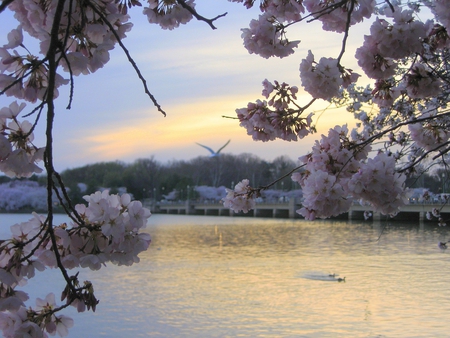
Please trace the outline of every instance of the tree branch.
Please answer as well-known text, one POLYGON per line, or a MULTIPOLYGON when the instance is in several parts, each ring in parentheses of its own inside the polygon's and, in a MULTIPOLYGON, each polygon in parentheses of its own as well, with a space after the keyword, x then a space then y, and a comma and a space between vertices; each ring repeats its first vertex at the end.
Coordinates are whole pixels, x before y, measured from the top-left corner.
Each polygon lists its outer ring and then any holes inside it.
POLYGON ((50 45, 46 56, 48 60, 48 87, 44 102, 46 103, 47 107, 46 143, 46 148, 44 154, 44 160, 47 173, 47 187, 48 229, 58 268, 61 272, 67 284, 70 285, 70 278, 65 267, 62 263, 61 258, 58 251, 58 247, 53 227, 53 212, 52 193, 54 184, 53 181, 53 174, 55 171, 53 165, 53 135, 52 133, 55 113, 54 96, 58 63, 57 64, 56 55, 60 44, 58 36, 62 14, 64 10, 64 6, 65 0, 58 0, 51 32, 51 36, 50 45))
POLYGON ((346 49, 347 38, 348 39, 351 22, 351 17, 354 9, 355 1, 356 0, 351 0, 350 3, 351 1, 350 7, 347 14, 347 19, 344 36, 342 43, 341 51, 337 59, 339 65, 346 49))
POLYGON ((197 20, 206 22, 213 30, 218 29, 214 26, 213 22, 222 17, 226 16, 228 13, 226 12, 220 15, 219 15, 212 19, 208 19, 204 17, 197 13, 197 11, 188 5, 186 4, 185 0, 177 0, 177 1, 182 7, 190 12, 197 20))
POLYGON ((115 37, 119 45, 127 56, 128 60, 132 66, 135 70, 139 78, 143 84, 145 92, 150 98, 159 111, 165 116, 168 114, 164 111, 161 107, 154 96, 150 92, 147 86, 147 83, 136 63, 131 56, 128 50, 122 42, 121 39, 111 24, 101 11, 99 11, 91 1, 87 1, 87 5, 102 19, 103 23, 107 25, 110 29, 112 33, 115 37))
POLYGON ((15 0, 4 0, 0 5, 0 13, 1 13, 5 10, 7 6, 13 2, 15 0))

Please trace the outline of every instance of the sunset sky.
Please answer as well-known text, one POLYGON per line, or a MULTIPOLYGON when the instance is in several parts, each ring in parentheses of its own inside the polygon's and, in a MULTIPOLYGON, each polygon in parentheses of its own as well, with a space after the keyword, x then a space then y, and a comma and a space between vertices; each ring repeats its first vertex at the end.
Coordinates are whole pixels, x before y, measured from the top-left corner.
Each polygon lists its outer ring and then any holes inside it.
MULTIPOLYGON (((216 150, 231 139, 224 152, 233 154, 252 153, 266 160, 271 160, 280 155, 287 155, 294 159, 308 152, 318 134, 298 142, 277 141, 268 143, 254 142, 238 124, 237 120, 223 118, 224 114, 235 118, 235 109, 245 107, 249 101, 261 99, 262 81, 266 78, 271 81, 276 80, 300 87, 299 64, 310 48, 318 60, 322 56, 337 57, 341 44, 341 35, 323 32, 319 23, 302 23, 290 29, 289 39, 302 41, 296 53, 288 58, 267 60, 248 52, 243 46, 240 29, 247 27, 251 19, 259 15, 259 9, 246 10, 242 5, 225 1, 214 1, 214 7, 209 0, 197 1, 197 9, 204 17, 213 17, 228 11, 228 15, 215 22, 218 29, 212 30, 206 23, 193 20, 174 31, 166 31, 148 23, 140 8, 134 9, 131 14, 134 27, 124 42, 147 80, 149 89, 167 113, 165 118, 158 112, 144 92, 142 84, 118 47, 111 53, 111 60, 104 68, 94 74, 76 78, 74 100, 71 111, 65 109, 68 101, 67 88, 62 90, 57 101, 58 110, 55 127, 55 162, 58 171, 101 161, 119 160, 130 163, 139 158, 153 157, 160 162, 182 159, 186 160, 203 155, 208 155, 208 151, 195 144, 200 142, 216 150)), ((354 50, 368 28, 367 23, 363 23, 351 34, 345 67, 356 69, 354 50)), ((351 116, 330 110, 321 117, 318 132, 325 132, 328 127, 351 121, 351 116)), ((8 23, 12 29, 16 26, 10 12, 1 14, 2 28, 8 23)), ((36 134, 36 145, 43 146, 43 141, 43 120, 36 134)), ((8 105, 12 100, 1 95, 0 106, 8 105)), ((310 99, 301 90, 299 97, 305 104, 310 99)), ((311 107, 317 110, 325 106, 323 102, 311 107)), ((7 40, 3 35, 0 40, 1 45, 7 40)))

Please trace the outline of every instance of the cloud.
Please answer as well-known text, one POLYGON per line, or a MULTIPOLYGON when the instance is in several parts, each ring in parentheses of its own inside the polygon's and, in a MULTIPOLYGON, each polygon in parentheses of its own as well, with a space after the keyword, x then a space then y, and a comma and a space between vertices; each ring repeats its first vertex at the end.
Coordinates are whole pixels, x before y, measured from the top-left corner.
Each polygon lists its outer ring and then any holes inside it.
POLYGON ((295 159, 309 151, 315 139, 329 128, 346 120, 341 113, 334 110, 326 111, 319 128, 319 135, 313 135, 298 142, 275 141, 266 143, 253 141, 235 118, 235 109, 246 106, 249 95, 245 93, 239 96, 234 94, 230 96, 225 95, 213 97, 195 98, 167 106, 168 114, 165 118, 157 114, 149 113, 148 109, 142 110, 130 111, 129 115, 135 117, 126 122, 113 120, 103 121, 104 126, 100 129, 94 126, 85 126, 83 130, 83 137, 78 137, 76 132, 69 138, 67 134, 63 144, 56 143, 57 159, 63 163, 69 162, 84 164, 102 161, 124 160, 131 163, 134 159, 153 156, 158 160, 165 162, 175 159, 182 160, 188 160, 198 156, 208 155, 204 149, 195 144, 197 142, 218 148, 229 139, 233 140, 225 151, 233 154, 252 153, 266 160, 271 160, 281 155, 287 155, 295 159), (79 152, 67 153, 67 143, 70 149, 83 149, 79 152), (227 116, 232 118, 223 118, 227 116))
POLYGON ((242 132, 235 122, 231 123, 221 116, 225 114, 232 115, 235 109, 232 98, 226 97, 210 97, 199 101, 195 100, 177 105, 169 105, 166 110, 171 112, 166 118, 153 114, 149 114, 147 110, 130 112, 130 115, 139 116, 125 124, 119 121, 112 120, 105 122, 103 128, 89 127, 84 128, 83 137, 75 137, 66 141, 78 149, 84 149, 79 159, 83 158, 112 160, 132 157, 136 158, 150 154, 165 152, 170 152, 175 149, 192 149, 191 153, 194 157, 200 151, 194 143, 215 138, 221 142, 231 137, 235 138, 242 137, 242 132))
MULTIPOLYGON (((235 109, 245 107, 249 101, 261 99, 261 83, 264 79, 284 81, 300 87, 299 64, 310 48, 317 57, 327 56, 336 57, 340 49, 342 35, 323 33, 319 23, 302 23, 289 30, 289 37, 293 40, 302 39, 296 55, 282 59, 265 59, 248 53, 243 47, 240 29, 248 26, 251 19, 258 17, 259 9, 246 10, 241 4, 226 2, 211 6, 209 1, 198 1, 197 8, 206 17, 213 17, 226 11, 228 15, 216 22, 217 30, 210 29, 205 23, 194 21, 173 31, 165 31, 154 25, 150 25, 139 9, 132 9, 133 28, 124 42, 146 80, 149 89, 169 115, 165 118, 154 108, 134 70, 119 47, 112 51, 111 60, 105 67, 94 74, 75 78, 73 107, 70 111, 66 111, 70 88, 61 89, 55 125, 55 160, 60 168, 72 167, 107 160, 121 160, 128 161, 153 155, 163 161, 174 159, 188 159, 205 154, 203 149, 194 143, 199 142, 216 148, 222 145, 229 139, 233 139, 225 151, 236 154, 248 152, 269 160, 284 154, 295 158, 308 151, 318 134, 297 143, 280 141, 266 143, 253 142, 236 120, 224 119, 222 115, 235 116, 235 109)), ((329 110, 320 120, 321 131, 326 132, 326 128, 349 120, 349 114, 329 110)), ((352 46, 356 46, 356 37, 348 47, 348 59, 353 60, 352 46)), ((44 141, 42 136, 36 135, 36 145, 42 146, 44 141)), ((319 109, 323 103, 319 103, 310 109, 319 109)), ((305 96, 302 100, 305 104, 310 99, 305 96)), ((8 100, 0 97, 1 104, 8 100)), ((42 134, 43 127, 38 127, 38 131, 42 134)))

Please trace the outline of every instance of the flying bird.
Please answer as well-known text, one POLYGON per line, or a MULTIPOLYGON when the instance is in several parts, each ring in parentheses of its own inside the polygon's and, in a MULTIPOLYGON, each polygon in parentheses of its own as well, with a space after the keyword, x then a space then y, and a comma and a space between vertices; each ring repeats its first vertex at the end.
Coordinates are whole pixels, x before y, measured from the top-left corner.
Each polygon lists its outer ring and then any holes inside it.
POLYGON ((228 140, 222 147, 215 152, 211 148, 201 144, 197 143, 195 143, 202 147, 206 149, 211 153, 210 157, 215 157, 220 156, 220 154, 221 150, 225 148, 230 142, 232 140, 228 140))

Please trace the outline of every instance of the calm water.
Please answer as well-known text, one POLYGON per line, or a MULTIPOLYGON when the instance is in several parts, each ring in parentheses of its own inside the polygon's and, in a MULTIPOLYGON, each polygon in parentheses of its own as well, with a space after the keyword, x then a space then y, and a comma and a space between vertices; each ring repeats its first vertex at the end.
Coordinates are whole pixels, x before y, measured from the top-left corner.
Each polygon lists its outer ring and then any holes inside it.
MULTIPOLYGON (((76 322, 69 337, 359 337, 441 337, 450 335, 449 323, 450 303, 449 273, 450 251, 442 251, 437 246, 438 241, 446 241, 450 235, 445 228, 415 224, 389 224, 377 242, 384 225, 360 222, 306 222, 298 220, 283 220, 225 217, 155 215, 150 218, 148 231, 153 237, 151 249, 142 256, 141 263, 129 268, 111 266, 98 272, 83 271, 81 279, 91 280, 96 288, 100 303, 96 313, 76 314, 72 316, 76 322), (334 273, 346 278, 345 282, 329 281, 328 275, 334 273)), ((53 288, 58 285, 55 272, 51 271, 31 281, 28 287, 33 296, 45 297, 46 293, 39 288, 53 288)), ((0 225, 3 229, 17 220, 18 215, 0 215, 0 225)))

